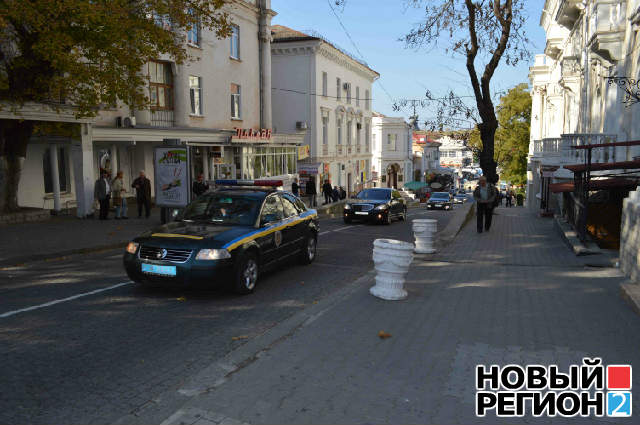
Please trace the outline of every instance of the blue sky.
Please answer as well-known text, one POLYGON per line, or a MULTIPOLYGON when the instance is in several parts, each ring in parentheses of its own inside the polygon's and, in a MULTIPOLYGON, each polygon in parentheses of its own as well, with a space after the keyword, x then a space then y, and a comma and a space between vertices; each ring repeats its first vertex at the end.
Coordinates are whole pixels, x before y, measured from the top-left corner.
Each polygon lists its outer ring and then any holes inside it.
MULTIPOLYGON (((423 9, 408 8, 406 0, 348 0, 345 7, 336 11, 367 63, 381 75, 380 81, 390 96, 383 91, 379 83, 373 83, 373 109, 389 116, 410 116, 409 110, 394 111, 392 99, 422 99, 427 88, 434 94, 443 95, 452 90, 459 94, 472 95, 464 60, 462 56, 453 57, 442 48, 413 50, 405 48, 399 38, 410 30, 423 16, 423 9)), ((273 20, 273 24, 283 25, 299 30, 316 30, 342 48, 359 56, 331 9, 327 0, 272 0, 272 9, 279 13, 273 20)), ((545 33, 539 25, 541 12, 544 4, 544 0, 527 0, 528 17, 526 31, 532 42, 531 51, 532 55, 543 52, 545 41, 545 33)), ((528 81, 528 70, 530 62, 522 63, 515 67, 508 66, 502 61, 492 81, 492 91, 509 89, 519 83, 528 81)), ((418 111, 421 123, 434 113, 431 109, 418 111)), ((478 72, 482 70, 476 60, 478 72)))

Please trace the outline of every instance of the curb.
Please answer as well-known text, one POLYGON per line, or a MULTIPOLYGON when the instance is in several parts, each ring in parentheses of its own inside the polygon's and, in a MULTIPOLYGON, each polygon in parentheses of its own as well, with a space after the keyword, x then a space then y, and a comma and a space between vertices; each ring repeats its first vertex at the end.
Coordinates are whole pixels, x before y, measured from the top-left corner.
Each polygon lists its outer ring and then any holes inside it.
POLYGON ((74 255, 95 253, 110 250, 122 248, 126 247, 128 241, 116 242, 104 245, 91 247, 74 249, 47 254, 37 254, 26 256, 21 256, 9 258, 9 259, 0 261, 0 267, 16 267, 25 265, 25 263, 40 261, 51 261, 64 259, 66 257, 74 255))
POLYGON ((475 203, 466 203, 461 206, 463 207, 453 210, 459 212, 452 218, 444 229, 436 234, 437 236, 436 244, 441 247, 447 245, 453 241, 460 231, 463 228, 473 215, 475 211, 475 203))
POLYGON ((181 411, 189 412, 188 404, 196 397, 207 393, 222 385, 236 372, 251 364, 280 342, 285 340, 320 317, 336 305, 352 295, 368 283, 373 283, 376 270, 371 270, 359 278, 353 281, 314 304, 308 306, 256 337, 249 340, 243 345, 233 350, 184 382, 179 389, 168 390, 153 400, 117 420, 114 424, 128 424, 167 423, 181 411))
POLYGON ((620 284, 620 289, 622 298, 628 303, 635 313, 640 315, 640 285, 636 283, 629 281, 620 284))
POLYGON ((577 234, 569 224, 562 222, 558 216, 554 216, 554 228, 557 230, 567 246, 571 249, 576 256, 592 255, 597 254, 601 254, 601 250, 598 248, 592 249, 585 246, 577 236, 577 234))

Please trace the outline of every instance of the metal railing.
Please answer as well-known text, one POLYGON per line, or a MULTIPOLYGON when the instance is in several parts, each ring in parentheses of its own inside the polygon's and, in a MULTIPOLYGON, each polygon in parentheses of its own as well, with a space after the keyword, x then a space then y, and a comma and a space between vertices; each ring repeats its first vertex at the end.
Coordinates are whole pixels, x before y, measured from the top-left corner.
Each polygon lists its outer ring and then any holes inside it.
POLYGON ((154 127, 175 127, 174 110, 151 110, 151 120, 150 124, 154 127))
MULTIPOLYGON (((604 145, 617 141, 617 135, 613 134, 591 133, 573 133, 569 134, 562 134, 562 159, 564 164, 576 164, 585 162, 586 149, 571 149, 572 146, 597 145, 604 145)), ((607 163, 616 161, 616 148, 612 146, 603 148, 593 149, 592 154, 592 163, 607 163)))
POLYGON ((322 152, 323 156, 328 156, 329 148, 328 150, 328 145, 324 144, 322 148, 322 152))

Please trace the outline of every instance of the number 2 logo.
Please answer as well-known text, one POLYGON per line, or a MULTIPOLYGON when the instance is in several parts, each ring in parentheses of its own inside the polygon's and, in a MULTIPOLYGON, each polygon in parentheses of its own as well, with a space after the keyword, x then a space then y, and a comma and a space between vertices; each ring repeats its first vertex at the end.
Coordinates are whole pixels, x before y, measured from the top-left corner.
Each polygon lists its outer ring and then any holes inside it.
POLYGON ((607 416, 616 417, 630 417, 632 412, 631 403, 631 392, 607 392, 607 416))

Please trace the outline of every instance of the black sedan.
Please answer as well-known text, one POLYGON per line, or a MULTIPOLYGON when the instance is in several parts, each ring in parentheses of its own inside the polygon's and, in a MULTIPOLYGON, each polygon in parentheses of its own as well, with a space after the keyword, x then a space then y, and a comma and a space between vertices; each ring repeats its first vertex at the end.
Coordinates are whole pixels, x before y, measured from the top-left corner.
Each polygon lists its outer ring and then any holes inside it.
POLYGON ((355 199, 350 199, 345 205, 343 211, 343 218, 345 223, 350 223, 355 220, 360 220, 388 224, 395 218, 402 220, 406 220, 407 214, 407 207, 405 201, 397 190, 389 188, 372 188, 363 190, 357 194, 355 199))
POLYGON ((453 202, 451 194, 448 192, 433 192, 428 200, 426 205, 427 209, 434 209, 439 208, 437 209, 451 210, 453 207, 453 202))
POLYGON ((259 274, 265 270, 295 259, 304 264, 310 264, 315 258, 319 226, 316 210, 308 210, 302 201, 290 193, 267 187, 237 187, 229 186, 204 194, 190 204, 177 221, 155 228, 141 235, 128 244, 123 260, 127 274, 135 282, 146 284, 167 284, 181 287, 193 284, 204 284, 212 286, 229 286, 238 293, 247 294, 254 290, 259 274))

